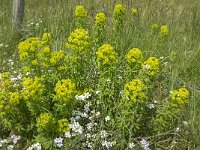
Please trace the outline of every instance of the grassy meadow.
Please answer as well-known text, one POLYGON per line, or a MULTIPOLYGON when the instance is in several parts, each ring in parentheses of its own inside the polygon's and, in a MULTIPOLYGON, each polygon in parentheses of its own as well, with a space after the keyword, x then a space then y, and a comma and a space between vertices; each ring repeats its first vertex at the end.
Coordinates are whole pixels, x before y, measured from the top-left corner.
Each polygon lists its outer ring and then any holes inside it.
MULTIPOLYGON (((200 0, 194 0, 65 0, 26 0, 25 9, 25 16, 21 33, 21 38, 16 38, 12 30, 12 1, 0 0, 0 71, 1 75, 0 86, 0 149, 14 146, 14 149, 31 149, 30 145, 40 142, 42 149, 106 149, 167 150, 200 150, 200 19, 200 0), (189 92, 189 98, 182 98, 183 102, 173 103, 173 91, 185 87, 189 92), (144 71, 149 57, 155 57, 159 62, 159 69, 153 70, 150 75, 144 71), (34 54, 30 56, 24 45, 29 37, 39 37, 40 39, 33 39, 36 43, 34 54), (75 16, 76 5, 83 5, 87 12, 87 17, 83 18, 75 16), (142 52, 131 64, 127 53, 134 48, 138 48, 142 52), (105 24, 98 26, 95 20, 95 15, 102 11, 106 17, 105 24), (73 46, 75 37, 81 32, 83 45, 73 46), (116 4, 122 4, 125 9, 124 15, 120 10, 118 17, 114 9, 116 4), (14 93, 20 97, 12 106, 11 102, 11 96, 7 93, 14 93), (129 93, 134 91, 132 84, 139 87, 135 97, 129 93), (12 78, 22 76, 13 82, 9 81, 10 76, 3 72, 10 72, 12 78), (164 36, 160 30, 161 26, 166 26, 168 31, 164 36), (8 138, 12 135, 20 135, 19 143, 13 141, 15 137, 8 138), (39 57, 40 53, 44 48, 51 49, 39 57), (61 87, 70 89, 65 94, 61 87), (48 40, 45 41, 44 33, 49 33, 53 36, 46 34, 48 40), (79 131, 73 130, 75 125, 79 127, 79 131), (78 122, 74 114, 80 117, 78 122), (92 111, 85 111, 87 106, 92 111), (38 46, 42 40, 45 44, 38 46), (84 113, 89 117, 81 117, 84 113), (26 51, 28 56, 22 56, 26 51), (94 124, 90 129, 88 125, 94 124), (134 79, 138 79, 138 85, 134 79), (2 140, 8 139, 7 143, 2 140), (89 119, 91 116, 96 119, 89 119), (103 50, 107 52, 105 56, 103 50), (22 45, 20 49, 19 42, 22 45), (22 121, 25 117, 27 120, 22 121)), ((177 94, 174 100, 182 94, 177 94)))

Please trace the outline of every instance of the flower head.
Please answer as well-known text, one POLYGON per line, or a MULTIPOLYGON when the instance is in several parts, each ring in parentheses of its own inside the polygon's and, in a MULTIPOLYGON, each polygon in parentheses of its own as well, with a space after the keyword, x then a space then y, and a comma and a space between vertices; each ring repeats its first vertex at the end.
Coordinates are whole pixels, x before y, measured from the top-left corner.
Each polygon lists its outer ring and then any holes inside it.
POLYGON ((33 37, 26 39, 26 40, 19 43, 18 47, 19 51, 17 52, 19 52, 20 60, 22 61, 26 59, 31 53, 34 53, 40 49, 43 45, 40 39, 41 38, 34 37, 33 37))
POLYGON ((125 11, 125 7, 121 4, 116 4, 114 10, 114 12, 115 16, 119 16, 124 15, 126 10, 125 11))
POLYGON ((175 106, 184 105, 182 104, 188 103, 189 95, 189 91, 185 88, 179 88, 181 89, 174 90, 170 95, 170 97, 172 101, 172 105, 175 106))
POLYGON ((41 150, 42 148, 42 147, 40 143, 36 143, 34 144, 27 148, 29 149, 26 150, 41 150))
POLYGON ((20 141, 21 137, 16 135, 12 135, 11 138, 14 144, 16 144, 18 141, 19 139, 20 141))
POLYGON ((150 150, 148 141, 147 141, 143 138, 140 142, 141 147, 145 150, 150 150))
POLYGON ((59 137, 60 138, 56 138, 55 137, 54 142, 57 146, 58 148, 59 146, 59 148, 63 146, 63 138, 59 137))
POLYGON ((46 33, 48 32, 44 33, 43 32, 42 40, 43 44, 49 44, 53 39, 51 33, 46 33))
POLYGON ((131 11, 133 15, 136 15, 138 13, 138 9, 133 7, 132 9, 131 7, 131 11))
POLYGON ((169 34, 168 27, 166 25, 162 25, 164 26, 161 26, 161 35, 164 36, 168 35, 169 34))
POLYGON ((158 59, 155 57, 150 57, 148 60, 143 63, 143 68, 146 74, 150 76, 153 76, 159 72, 159 59, 158 59))
POLYGON ((64 133, 70 130, 70 125, 67 119, 62 119, 58 120, 58 132, 60 133, 64 133))
POLYGON ((43 93, 45 89, 45 87, 42 82, 42 79, 38 77, 33 78, 35 79, 31 78, 23 78, 23 80, 21 84, 23 85, 23 88, 21 92, 22 92, 24 98, 27 100, 30 98, 34 98, 35 99, 42 94, 43 94, 43 93))
POLYGON ((9 100, 11 105, 14 106, 18 105, 21 97, 19 93, 17 92, 9 92, 9 100))
POLYGON ((56 94, 58 97, 58 99, 65 103, 66 103, 72 98, 73 98, 76 92, 75 84, 69 79, 62 79, 62 80, 57 82, 55 87, 54 89, 56 93, 56 94))
POLYGON ((151 25, 151 27, 153 30, 157 30, 159 26, 157 26, 159 25, 155 23, 151 25))
POLYGON ((130 82, 126 83, 124 89, 126 96, 132 100, 134 102, 141 102, 146 99, 146 95, 145 92, 146 88, 144 84, 143 84, 141 80, 137 79, 135 79, 130 82))
POLYGON ((105 13, 98 13, 95 18, 95 22, 96 26, 101 26, 105 25, 106 21, 106 17, 105 13))
POLYGON ((36 121, 37 121, 37 127, 40 129, 44 129, 45 130, 50 129, 50 126, 51 128, 54 123, 54 121, 52 117, 49 113, 41 113, 39 117, 38 117, 36 121))
POLYGON ((141 64, 143 60, 143 58, 141 50, 137 48, 132 48, 128 53, 126 56, 126 59, 129 64, 129 65, 134 66, 136 66, 141 65, 141 64))
POLYGON ((77 29, 71 33, 68 39, 68 44, 67 42, 66 47, 74 51, 80 52, 88 50, 90 44, 89 43, 89 36, 87 31, 83 29, 79 28, 80 29, 77 29))
POLYGON ((86 18, 87 16, 87 12, 83 6, 79 5, 77 7, 76 5, 75 13, 75 17, 78 18, 83 19, 81 18, 86 18))
POLYGON ((117 63, 117 53, 114 51, 112 46, 108 44, 105 44, 100 47, 98 49, 96 53, 97 57, 97 60, 96 60, 98 64, 99 67, 114 64, 112 63, 117 63))

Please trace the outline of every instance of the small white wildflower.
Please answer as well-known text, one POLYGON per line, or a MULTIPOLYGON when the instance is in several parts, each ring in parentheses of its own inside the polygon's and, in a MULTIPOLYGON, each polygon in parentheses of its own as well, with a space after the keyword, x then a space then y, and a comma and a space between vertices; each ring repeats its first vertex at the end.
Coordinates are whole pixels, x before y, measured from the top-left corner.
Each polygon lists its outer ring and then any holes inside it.
POLYGON ((75 119, 76 120, 80 120, 80 116, 79 115, 75 116, 74 120, 75 119))
POLYGON ((93 127, 93 123, 89 123, 86 125, 88 130, 91 130, 93 127))
POLYGON ((147 141, 143 138, 140 142, 141 147, 145 150, 151 150, 149 147, 150 144, 147 142, 149 141, 147 141))
POLYGON ((29 149, 26 150, 41 150, 42 148, 40 143, 35 143, 37 144, 34 144, 27 148, 29 149))
POLYGON ((168 62, 164 62, 164 65, 168 65, 168 62))
POLYGON ((11 138, 14 144, 16 144, 21 137, 16 135, 11 135, 11 138))
POLYGON ((163 56, 158 59, 163 59, 164 57, 163 56))
POLYGON ((92 95, 88 92, 83 95, 77 95, 74 97, 78 100, 84 101, 90 97, 92 95))
POLYGON ((86 118, 88 118, 88 114, 84 112, 85 113, 81 113, 81 117, 86 118))
POLYGON ((97 118, 100 114, 100 113, 99 110, 96 114, 97 118))
POLYGON ((27 76, 30 75, 30 72, 27 72, 26 74, 27 76))
POLYGON ((80 122, 75 122, 77 121, 73 122, 74 123, 70 124, 70 126, 72 130, 75 134, 79 135, 83 133, 83 127, 78 123, 80 122))
POLYGON ((19 75, 18 73, 17 79, 21 79, 22 77, 21 72, 19 75))
POLYGON ((8 145, 7 150, 13 150, 14 146, 12 145, 8 145))
POLYGON ((100 94, 100 91, 96 91, 95 94, 98 94, 96 95, 100 94))
POLYGON ((111 80, 109 79, 105 80, 108 82, 111 82, 111 80))
POLYGON ((100 137, 102 138, 106 138, 107 136, 107 132, 105 130, 101 130, 103 131, 100 131, 100 137))
POLYGON ((180 130, 180 128, 178 126, 176 129, 176 132, 179 132, 180 130))
POLYGON ((11 59, 8 60, 8 65, 14 66, 12 65, 14 65, 14 61, 11 59))
POLYGON ((58 148, 59 146, 59 148, 63 146, 63 138, 59 137, 60 138, 56 138, 55 137, 54 142, 57 146, 58 148))
POLYGON ((105 146, 107 148, 113 147, 116 143, 116 141, 111 142, 107 141, 103 141, 102 144, 102 146, 105 146))
POLYGON ((118 79, 122 79, 122 77, 120 76, 118 76, 118 79))
POLYGON ((154 104, 151 104, 147 105, 149 109, 151 109, 155 107, 154 104))
POLYGON ((129 143, 129 148, 131 149, 135 148, 136 145, 133 143, 129 143))
POLYGON ((183 124, 186 126, 188 126, 188 122, 187 121, 183 121, 183 124))
POLYGON ((108 116, 106 116, 105 119, 106 122, 110 121, 110 117, 108 116))
POLYGON ((91 134, 89 133, 88 133, 85 135, 87 139, 91 138, 91 134))
POLYGON ((71 138, 71 135, 69 131, 64 133, 66 134, 64 135, 66 139, 67 138, 71 138))
POLYGON ((84 105, 84 111, 86 112, 90 111, 90 108, 91 104, 90 103, 86 103, 88 104, 84 105))
POLYGON ((150 69, 150 65, 148 64, 147 64, 143 66, 144 71, 145 70, 149 70, 150 69))
POLYGON ((1 140, 0 138, 0 147, 4 146, 2 145, 7 143, 9 142, 5 139, 1 140))

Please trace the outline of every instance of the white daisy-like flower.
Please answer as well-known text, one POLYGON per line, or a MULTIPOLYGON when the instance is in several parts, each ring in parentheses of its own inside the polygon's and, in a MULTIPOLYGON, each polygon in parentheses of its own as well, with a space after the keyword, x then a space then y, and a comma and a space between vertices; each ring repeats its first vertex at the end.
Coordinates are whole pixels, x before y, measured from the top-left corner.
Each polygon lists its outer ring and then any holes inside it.
POLYGON ((110 116, 106 116, 105 119, 106 122, 110 121, 110 116))

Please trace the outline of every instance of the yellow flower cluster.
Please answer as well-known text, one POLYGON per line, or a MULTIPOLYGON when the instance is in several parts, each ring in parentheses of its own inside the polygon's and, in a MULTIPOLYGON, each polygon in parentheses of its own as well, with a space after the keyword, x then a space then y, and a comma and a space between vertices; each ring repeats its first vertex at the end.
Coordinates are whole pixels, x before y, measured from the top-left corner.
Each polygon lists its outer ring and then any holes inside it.
POLYGON ((137 48, 132 48, 128 53, 126 56, 126 59, 129 64, 129 65, 133 66, 137 66, 142 64, 143 58, 141 50, 137 48))
POLYGON ((138 9, 136 8, 131 8, 131 11, 133 15, 136 15, 138 11, 138 9))
POLYGON ((80 52, 88 50, 90 44, 89 43, 89 36, 87 31, 86 30, 79 28, 81 29, 77 29, 71 33, 68 39, 68 44, 67 42, 66 47, 74 51, 79 52, 80 52))
POLYGON ((80 19, 86 18, 87 17, 87 13, 88 13, 83 6, 79 5, 77 7, 76 5, 75 13, 75 17, 79 18, 80 19))
POLYGON ((65 55, 63 51, 62 50, 57 52, 52 52, 51 54, 50 63, 53 65, 55 65, 63 59, 65 58, 65 55))
POLYGON ((124 91, 127 97, 131 99, 134 103, 137 102, 141 102, 146 99, 146 97, 145 93, 146 87, 142 82, 142 81, 138 79, 135 79, 130 82, 125 84, 124 91))
POLYGON ((53 39, 51 33, 44 33, 42 37, 42 41, 44 45, 47 44, 49 44, 53 39))
POLYGON ((70 130, 70 125, 67 119, 61 119, 59 120, 58 121, 58 129, 57 129, 59 133, 64 133, 70 130))
POLYGON ((1 78, 0 83, 0 91, 4 92, 5 90, 11 88, 12 87, 14 83, 11 79, 11 75, 10 72, 4 72, 0 74, 0 80, 1 78))
POLYGON ((158 59, 155 57, 150 57, 148 60, 143 63, 143 68, 146 74, 150 76, 153 76, 159 72, 159 59, 158 59))
POLYGON ((33 60, 31 63, 33 64, 31 65, 37 66, 38 65, 38 61, 37 60, 33 60))
POLYGON ((8 96, 10 104, 10 105, 15 106, 19 104, 21 96, 20 95, 18 92, 9 92, 9 96, 8 96))
POLYGON ((106 17, 105 13, 98 13, 95 18, 95 22, 96 26, 101 26, 105 25, 106 21, 106 17))
POLYGON ((6 109, 5 106, 6 108, 5 104, 5 100, 4 97, 2 93, 0 93, 0 118, 4 117, 5 114, 4 109, 6 109))
POLYGON ((35 52, 37 52, 44 46, 48 44, 52 41, 52 37, 50 33, 44 33, 42 37, 42 39, 41 39, 37 37, 31 37, 27 39, 26 40, 19 43, 18 46, 19 51, 18 51, 20 58, 21 61, 25 60, 30 54, 35 54, 35 52))
POLYGON ((25 99, 28 100, 29 98, 33 99, 37 99, 42 93, 43 95, 44 89, 45 91, 45 86, 43 85, 41 81, 42 81, 42 79, 38 77, 33 78, 35 79, 29 78, 23 78, 23 79, 22 83, 23 87, 22 91, 21 91, 25 99))
POLYGON ((43 46, 41 42, 40 38, 34 37, 30 37, 32 38, 29 38, 24 41, 20 42, 18 46, 20 59, 22 61, 28 57, 29 53, 37 52, 35 51, 37 50, 43 46))
POLYGON ((164 36, 168 35, 169 34, 168 27, 166 25, 164 26, 165 25, 161 26, 161 35, 164 36))
POLYGON ((40 129, 48 129, 54 124, 54 120, 50 114, 48 113, 41 113, 39 117, 36 119, 37 123, 37 127, 40 129))
POLYGON ((115 63, 117 63, 117 53, 114 51, 112 46, 108 44, 105 44, 100 47, 98 49, 96 53, 97 57, 97 60, 96 60, 98 64, 99 67, 112 64, 115 63))
POLYGON ((170 97, 172 101, 172 106, 177 106, 182 105, 186 103, 188 103, 189 95, 189 91, 185 88, 179 88, 181 89, 174 90, 170 95, 170 97))
POLYGON ((116 16, 120 16, 125 14, 125 10, 126 11, 124 6, 121 4, 117 4, 114 9, 114 13, 116 16))
POLYGON ((159 27, 158 24, 154 23, 156 24, 152 24, 151 27, 153 30, 159 29, 157 28, 159 27))
POLYGON ((63 103, 68 103, 71 98, 73 98, 76 92, 76 88, 74 83, 69 79, 64 79, 62 80, 57 82, 55 87, 54 89, 56 93, 57 98, 58 96, 58 101, 65 102, 63 103))
POLYGON ((4 72, 0 74, 0 78, 3 80, 10 79, 10 76, 11 78, 10 72, 4 72))

